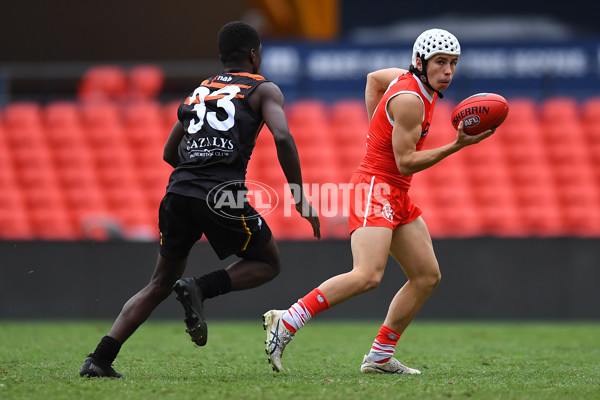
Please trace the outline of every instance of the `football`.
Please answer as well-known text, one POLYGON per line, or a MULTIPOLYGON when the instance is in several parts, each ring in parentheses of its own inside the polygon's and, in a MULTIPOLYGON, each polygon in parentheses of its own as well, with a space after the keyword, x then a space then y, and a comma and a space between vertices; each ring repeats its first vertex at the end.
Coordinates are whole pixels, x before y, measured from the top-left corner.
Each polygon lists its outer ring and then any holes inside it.
POLYGON ((490 129, 496 128, 501 125, 508 115, 509 108, 508 103, 505 98, 497 94, 491 93, 477 93, 465 99, 456 106, 451 115, 451 121, 454 129, 458 129, 459 122, 463 120, 463 129, 466 134, 471 135, 476 135, 490 129))

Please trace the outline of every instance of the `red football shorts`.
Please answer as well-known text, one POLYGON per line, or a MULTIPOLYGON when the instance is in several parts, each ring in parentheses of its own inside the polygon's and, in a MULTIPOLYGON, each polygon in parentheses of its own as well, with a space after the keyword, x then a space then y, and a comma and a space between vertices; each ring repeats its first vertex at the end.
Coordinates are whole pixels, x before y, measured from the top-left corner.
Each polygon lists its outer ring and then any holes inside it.
POLYGON ((349 228, 350 234, 358 228, 368 226, 387 227, 393 230, 400 225, 408 224, 421 215, 422 211, 412 203, 407 191, 389 184, 379 176, 355 172, 350 182, 349 217, 349 228))

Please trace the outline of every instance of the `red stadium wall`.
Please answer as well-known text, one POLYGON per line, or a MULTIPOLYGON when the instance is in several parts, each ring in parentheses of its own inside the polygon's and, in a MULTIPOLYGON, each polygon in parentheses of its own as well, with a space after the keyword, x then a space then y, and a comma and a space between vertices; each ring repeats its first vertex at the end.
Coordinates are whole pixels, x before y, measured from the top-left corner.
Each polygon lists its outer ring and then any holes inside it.
MULTIPOLYGON (((79 240, 88 238, 106 240, 116 236, 134 240, 155 240, 157 236, 157 206, 163 194, 171 168, 162 160, 162 148, 175 119, 178 102, 162 104, 153 97, 160 86, 160 71, 147 70, 136 82, 136 68, 126 72, 117 68, 104 70, 95 78, 102 82, 82 80, 78 101, 60 101, 43 104, 32 102, 12 102, 0 112, 0 240, 79 240)), ((434 167, 415 175, 411 196, 422 209, 432 235, 437 238, 490 236, 505 237, 600 237, 600 101, 597 97, 581 101, 566 97, 555 97, 539 102, 526 98, 509 98, 510 110, 507 120, 490 139, 455 154, 434 167)), ((311 192, 322 217, 324 238, 344 239, 348 237, 342 189, 363 156, 367 122, 362 100, 342 100, 329 104, 314 100, 292 102, 286 109, 300 155, 305 183, 320 185, 311 192)), ((279 202, 266 218, 279 239, 307 239, 311 237, 310 226, 290 209, 289 192, 277 161, 272 137, 265 127, 259 138, 254 155, 249 165, 248 179, 266 184, 276 192, 279 202)), ((450 122, 451 101, 440 101, 425 146, 433 147, 451 142, 455 134, 450 122)))

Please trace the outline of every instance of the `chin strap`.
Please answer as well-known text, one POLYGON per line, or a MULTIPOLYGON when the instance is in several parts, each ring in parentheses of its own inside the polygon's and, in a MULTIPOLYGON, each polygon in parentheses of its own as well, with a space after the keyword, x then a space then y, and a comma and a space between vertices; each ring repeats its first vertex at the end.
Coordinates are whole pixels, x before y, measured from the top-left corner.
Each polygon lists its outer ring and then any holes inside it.
POLYGON ((424 71, 419 71, 416 67, 411 64, 408 71, 416 75, 422 83, 437 94, 439 98, 443 98, 443 94, 432 87, 429 82, 427 76, 427 60, 425 60, 423 56, 419 56, 422 62, 423 70, 424 71))

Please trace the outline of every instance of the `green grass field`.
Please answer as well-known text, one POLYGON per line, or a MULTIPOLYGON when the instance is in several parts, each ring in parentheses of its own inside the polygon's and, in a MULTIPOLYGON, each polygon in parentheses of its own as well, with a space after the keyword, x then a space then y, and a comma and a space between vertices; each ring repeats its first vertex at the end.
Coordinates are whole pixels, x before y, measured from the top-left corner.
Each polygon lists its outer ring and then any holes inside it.
POLYGON ((600 399, 600 323, 582 323, 434 322, 415 321, 401 339, 396 355, 403 363, 424 371, 420 376, 360 375, 359 366, 379 327, 378 322, 341 322, 313 321, 295 337, 284 353, 284 371, 278 374, 272 371, 264 353, 264 332, 259 318, 256 322, 239 322, 209 321, 209 340, 207 346, 200 348, 190 342, 182 323, 152 321, 142 326, 124 346, 114 368, 125 375, 125 379, 81 379, 77 373, 83 361, 110 327, 110 322, 0 322, 0 399, 112 399, 368 399, 600 399))

